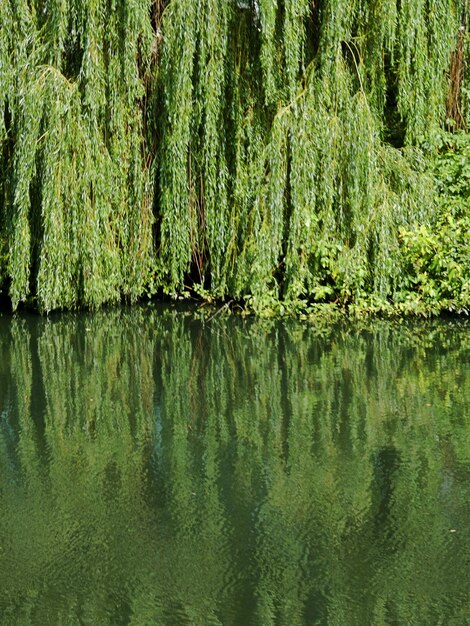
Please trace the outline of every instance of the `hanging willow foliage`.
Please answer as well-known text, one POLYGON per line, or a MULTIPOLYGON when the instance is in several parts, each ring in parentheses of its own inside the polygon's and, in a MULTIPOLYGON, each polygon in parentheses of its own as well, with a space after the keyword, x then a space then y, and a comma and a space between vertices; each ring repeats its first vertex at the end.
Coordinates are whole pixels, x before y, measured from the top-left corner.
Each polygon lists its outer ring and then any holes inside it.
POLYGON ((82 304, 93 307, 105 302, 118 300, 123 293, 133 300, 142 293, 152 259, 152 217, 149 172, 143 141, 143 120, 140 105, 144 94, 141 74, 149 60, 153 35, 149 18, 150 2, 121 2, 117 0, 78 2, 71 0, 49 1, 3 0, 0 4, 0 100, 2 124, 0 128, 2 184, 2 234, 7 250, 7 270, 13 307, 33 296, 43 310, 82 304))
POLYGON ((423 154, 435 145, 438 130, 446 124, 446 109, 459 111, 458 125, 465 128, 467 75, 465 69, 467 0, 144 0, 0 0, 0 286, 8 287, 13 306, 34 298, 42 310, 86 305, 92 307, 124 297, 133 300, 150 289, 176 293, 194 283, 220 297, 266 299, 340 299, 346 302, 365 294, 381 299, 392 298, 401 287, 404 264, 398 232, 433 220, 435 191, 423 165, 423 154))

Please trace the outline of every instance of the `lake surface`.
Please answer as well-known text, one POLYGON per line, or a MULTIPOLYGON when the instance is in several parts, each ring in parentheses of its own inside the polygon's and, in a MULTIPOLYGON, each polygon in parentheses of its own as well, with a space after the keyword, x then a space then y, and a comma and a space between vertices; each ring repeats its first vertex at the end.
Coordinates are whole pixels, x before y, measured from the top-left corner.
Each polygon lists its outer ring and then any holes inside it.
POLYGON ((189 312, 154 306, 50 317, 0 315, 0 624, 9 625, 67 626, 236 625, 461 625, 470 623, 470 324, 463 322, 373 323, 320 326, 290 321, 281 323, 220 316, 207 320, 189 312))

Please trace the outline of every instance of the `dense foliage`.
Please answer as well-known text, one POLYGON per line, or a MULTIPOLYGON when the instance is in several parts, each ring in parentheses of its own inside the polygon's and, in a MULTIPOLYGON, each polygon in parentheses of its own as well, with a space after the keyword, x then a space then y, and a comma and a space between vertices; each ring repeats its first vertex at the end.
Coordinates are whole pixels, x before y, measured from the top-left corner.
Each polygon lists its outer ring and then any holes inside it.
POLYGON ((100 304, 157 292, 187 293, 187 288, 219 298, 243 300, 257 311, 294 303, 331 302, 383 309, 391 305, 408 310, 464 309, 469 305, 468 202, 468 73, 466 67, 468 0, 65 0, 0 0, 0 287, 8 292, 14 306, 32 300, 43 310, 100 304))
MULTIPOLYGON (((434 162, 434 172, 438 186, 438 204, 434 220, 431 225, 421 225, 417 231, 402 230, 404 256, 408 262, 406 269, 406 286, 411 293, 418 293, 418 299, 430 308, 447 308, 451 310, 468 307, 470 300, 470 142, 466 133, 444 138, 441 151, 434 162)), ((410 293, 405 293, 405 298, 410 299, 410 293)))

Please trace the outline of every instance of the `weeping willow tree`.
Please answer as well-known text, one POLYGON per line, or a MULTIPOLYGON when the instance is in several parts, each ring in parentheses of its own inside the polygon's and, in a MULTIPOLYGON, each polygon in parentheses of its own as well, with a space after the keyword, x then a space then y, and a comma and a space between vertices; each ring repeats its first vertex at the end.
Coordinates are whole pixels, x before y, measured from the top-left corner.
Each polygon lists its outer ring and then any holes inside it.
POLYGON ((454 126, 465 128, 467 116, 465 60, 467 0, 149 0, 0 0, 0 199, 2 210, 0 232, 0 278, 14 306, 33 298, 42 310, 82 305, 93 306, 158 290, 176 294, 191 284, 220 298, 252 299, 257 302, 337 299, 349 303, 364 294, 383 301, 401 291, 405 266, 399 232, 432 222, 435 216, 435 191, 423 157, 437 145, 439 132, 452 117, 454 126))
POLYGON ((119 299, 122 294, 134 299, 142 292, 152 259, 152 217, 148 162, 143 139, 142 101, 146 95, 142 76, 150 69, 153 37, 147 2, 102 2, 1 0, 0 9, 0 109, 2 231, 6 267, 2 268, 10 282, 9 291, 14 307, 33 295, 41 308, 73 307, 81 303, 91 306, 119 299))

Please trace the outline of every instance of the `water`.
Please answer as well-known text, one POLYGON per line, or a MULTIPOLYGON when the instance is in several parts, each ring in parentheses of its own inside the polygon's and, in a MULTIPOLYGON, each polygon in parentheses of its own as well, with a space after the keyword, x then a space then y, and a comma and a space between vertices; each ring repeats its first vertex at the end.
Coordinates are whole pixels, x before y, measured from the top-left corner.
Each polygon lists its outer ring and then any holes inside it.
POLYGON ((151 307, 108 311, 92 315, 0 317, 0 624, 5 625, 261 625, 469 625, 470 621, 470 325, 462 322, 380 323, 323 327, 217 317, 207 322, 187 312, 151 307))

